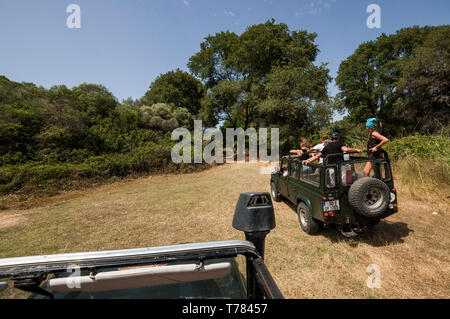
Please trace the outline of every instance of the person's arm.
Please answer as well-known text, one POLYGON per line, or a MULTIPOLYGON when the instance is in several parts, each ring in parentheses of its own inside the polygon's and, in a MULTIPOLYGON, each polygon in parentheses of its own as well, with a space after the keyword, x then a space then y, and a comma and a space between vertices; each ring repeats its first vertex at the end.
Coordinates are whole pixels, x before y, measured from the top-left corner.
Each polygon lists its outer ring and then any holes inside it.
POLYGON ((358 153, 362 153, 363 151, 359 149, 350 148, 345 146, 344 145, 341 149, 343 152, 348 153, 354 152, 358 153))
POLYGON ((384 145, 390 141, 390 140, 379 133, 380 132, 374 131, 372 134, 373 137, 381 141, 380 142, 380 143, 371 149, 369 150, 372 152, 376 152, 384 145))
POLYGON ((320 152, 321 147, 320 149, 319 145, 320 144, 316 145, 313 147, 309 149, 308 148, 308 152, 316 153, 320 152))
POLYGON ((302 165, 308 165, 309 163, 314 161, 323 156, 323 155, 320 151, 318 154, 314 156, 307 160, 304 160, 302 163, 302 165))

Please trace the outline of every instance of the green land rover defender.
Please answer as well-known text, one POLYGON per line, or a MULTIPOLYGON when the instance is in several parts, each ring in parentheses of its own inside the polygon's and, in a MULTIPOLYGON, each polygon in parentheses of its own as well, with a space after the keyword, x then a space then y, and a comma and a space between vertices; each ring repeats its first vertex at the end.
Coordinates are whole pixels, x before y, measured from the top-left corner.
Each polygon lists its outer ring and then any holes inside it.
POLYGON ((282 156, 279 167, 271 174, 271 193, 274 200, 279 201, 284 198, 295 205, 301 227, 307 234, 312 234, 318 231, 321 224, 326 228, 333 224, 347 237, 353 237, 369 227, 377 224, 380 220, 398 212, 397 197, 389 158, 387 153, 383 151, 383 157, 379 159, 357 156, 350 154, 331 154, 325 157, 322 165, 311 164, 304 166, 297 155, 282 156), (370 160, 373 168, 369 176, 364 176, 363 171, 370 160), (334 163, 328 163, 331 156, 336 156, 334 163))

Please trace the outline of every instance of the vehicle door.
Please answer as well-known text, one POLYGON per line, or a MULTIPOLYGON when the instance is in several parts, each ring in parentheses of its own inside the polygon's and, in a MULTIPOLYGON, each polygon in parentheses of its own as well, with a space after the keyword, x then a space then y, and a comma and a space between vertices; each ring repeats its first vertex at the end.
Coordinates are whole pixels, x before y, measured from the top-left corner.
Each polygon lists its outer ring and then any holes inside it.
POLYGON ((288 189, 287 185, 288 177, 289 172, 288 163, 287 159, 282 159, 280 169, 281 174, 280 179, 280 181, 278 187, 280 194, 286 197, 288 196, 288 189))
POLYGON ((295 195, 297 197, 299 196, 308 199, 309 203, 311 204, 313 217, 317 218, 321 217, 322 201, 324 196, 321 190, 320 184, 321 182, 321 165, 311 164, 307 166, 301 166, 299 182, 296 189, 297 191, 295 195))

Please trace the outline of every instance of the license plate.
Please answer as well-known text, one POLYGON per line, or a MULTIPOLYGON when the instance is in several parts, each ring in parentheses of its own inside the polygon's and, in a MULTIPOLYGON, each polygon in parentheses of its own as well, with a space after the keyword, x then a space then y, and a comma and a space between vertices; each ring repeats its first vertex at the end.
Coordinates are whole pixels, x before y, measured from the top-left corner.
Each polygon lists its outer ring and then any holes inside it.
POLYGON ((323 210, 324 212, 335 211, 340 209, 339 204, 339 200, 335 200, 333 201, 327 201, 323 202, 323 210))

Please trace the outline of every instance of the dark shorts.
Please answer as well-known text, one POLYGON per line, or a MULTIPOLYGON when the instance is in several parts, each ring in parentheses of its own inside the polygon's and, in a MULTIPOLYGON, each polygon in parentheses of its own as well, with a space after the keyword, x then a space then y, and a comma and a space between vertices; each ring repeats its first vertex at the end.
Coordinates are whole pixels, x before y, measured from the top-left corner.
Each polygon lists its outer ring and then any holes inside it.
POLYGON ((370 152, 369 150, 368 155, 369 158, 379 159, 384 157, 383 154, 384 153, 380 151, 374 152, 370 152))

